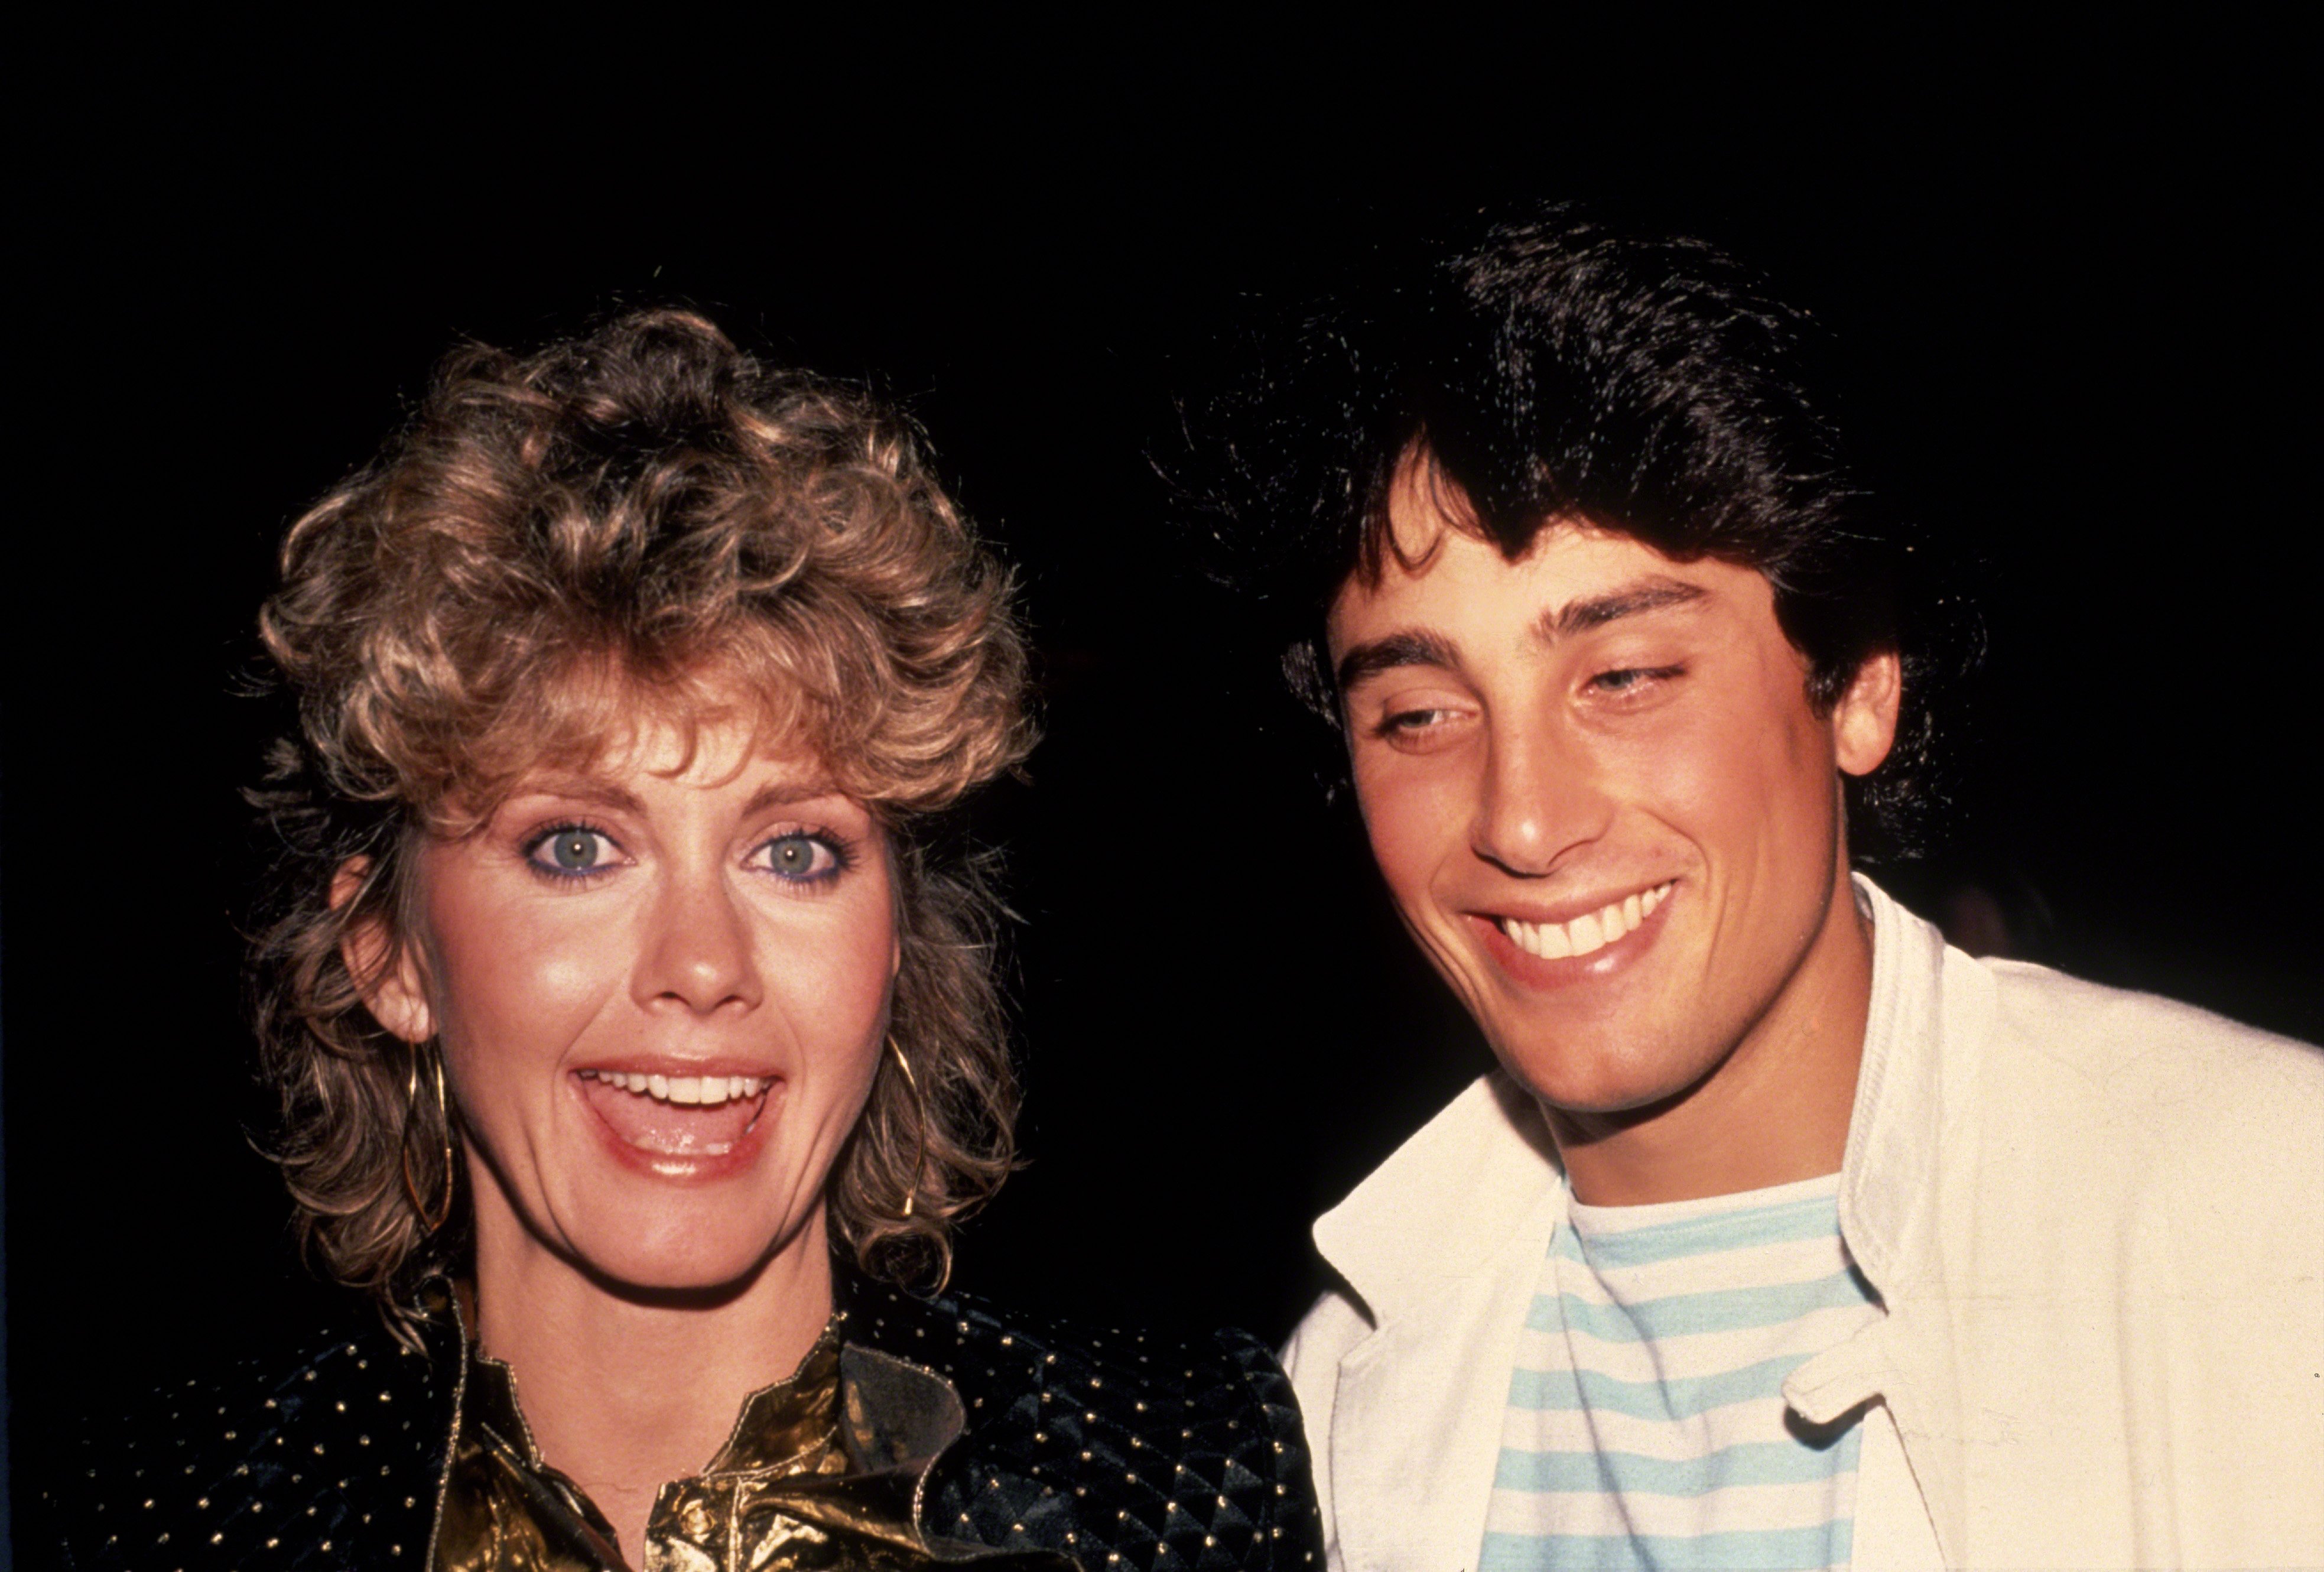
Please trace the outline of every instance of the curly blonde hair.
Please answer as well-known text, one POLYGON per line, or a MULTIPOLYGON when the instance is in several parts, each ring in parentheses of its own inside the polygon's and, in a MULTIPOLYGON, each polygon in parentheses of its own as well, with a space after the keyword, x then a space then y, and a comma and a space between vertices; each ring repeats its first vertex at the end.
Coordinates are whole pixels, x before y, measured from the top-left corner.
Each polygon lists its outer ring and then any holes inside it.
POLYGON ((884 1055, 865 1109, 828 1182, 833 1234, 868 1273, 900 1284, 946 1273, 954 1222, 989 1197, 1012 1166, 1016 1094, 991 967, 992 900, 943 811, 1022 757, 1031 740, 1010 582, 933 476, 915 429, 850 389, 756 361, 696 314, 662 310, 629 315, 526 357, 471 345, 446 359, 416 417, 377 458, 295 521, 281 550, 281 586, 261 614, 262 640, 298 706, 298 729, 273 744, 265 784, 251 795, 279 846, 268 911, 255 948, 256 1021, 263 1069, 283 1115, 273 1153, 295 1200, 301 1242, 331 1276, 396 1303, 423 1273, 458 1263, 464 1219, 434 1228, 420 1197, 447 1193, 454 1120, 429 1091, 424 1055, 373 1022, 345 956, 350 934, 384 935, 379 976, 414 941, 416 851, 428 836, 467 834, 533 765, 587 758, 607 743, 608 721, 646 704, 687 726, 703 721, 706 703, 750 695, 762 735, 803 739, 844 792, 871 808, 892 844, 901 948, 890 1031, 912 1075, 884 1055))

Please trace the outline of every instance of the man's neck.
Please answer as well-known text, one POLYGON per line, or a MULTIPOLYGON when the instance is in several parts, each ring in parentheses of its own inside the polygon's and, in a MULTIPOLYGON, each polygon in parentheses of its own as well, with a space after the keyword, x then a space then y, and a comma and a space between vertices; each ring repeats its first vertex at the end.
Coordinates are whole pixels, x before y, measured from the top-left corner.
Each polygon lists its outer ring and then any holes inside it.
POLYGON ((1872 965, 1871 923, 1858 912, 1842 860, 1820 931, 1788 982, 1710 1076, 1680 1096, 1646 1109, 1599 1115, 1544 1106, 1573 1193, 1584 1205, 1645 1205, 1738 1193, 1836 1173, 1842 1165, 1869 1010, 1872 965))
POLYGON ((606 1514, 632 1566, 642 1565, 643 1531, 660 1484, 700 1472, 725 1443, 745 1397, 791 1374, 827 1324, 835 1304, 825 1225, 820 1214, 740 1291, 725 1297, 626 1295, 592 1280, 545 1248, 490 1196, 479 1193, 476 1323, 483 1351, 511 1367, 524 1419, 545 1462, 571 1476, 606 1514))

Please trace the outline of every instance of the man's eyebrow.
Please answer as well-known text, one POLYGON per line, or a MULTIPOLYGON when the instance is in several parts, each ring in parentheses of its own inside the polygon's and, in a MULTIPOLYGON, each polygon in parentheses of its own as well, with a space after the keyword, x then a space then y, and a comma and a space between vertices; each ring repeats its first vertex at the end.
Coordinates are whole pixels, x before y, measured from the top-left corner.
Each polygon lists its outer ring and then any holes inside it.
POLYGON ((1600 596, 1574 601, 1553 612, 1545 612, 1537 625, 1537 633, 1545 643, 1589 631, 1624 618, 1702 600, 1709 593, 1701 587, 1677 579, 1656 578, 1600 596))
POLYGON ((1336 672, 1340 691, 1347 692, 1359 683, 1382 671, 1401 667, 1431 665, 1457 670, 1461 662, 1455 647, 1440 634, 1425 631, 1404 631, 1353 645, 1342 657, 1336 672))
MULTIPOLYGON (((1545 642, 1572 636, 1620 619, 1702 600, 1710 593, 1700 587, 1682 580, 1655 577, 1605 594, 1574 601, 1542 615, 1536 630, 1545 642)), ((1363 680, 1393 668, 1425 665, 1457 670, 1461 664, 1457 648, 1441 634, 1426 630, 1405 630, 1351 646, 1342 657, 1336 671, 1340 691, 1348 692, 1363 680)))

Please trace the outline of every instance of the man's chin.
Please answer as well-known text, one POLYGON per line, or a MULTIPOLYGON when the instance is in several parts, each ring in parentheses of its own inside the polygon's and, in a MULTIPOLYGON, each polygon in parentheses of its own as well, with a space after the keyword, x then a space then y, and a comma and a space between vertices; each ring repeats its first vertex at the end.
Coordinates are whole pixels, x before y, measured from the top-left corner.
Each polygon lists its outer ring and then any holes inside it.
POLYGON ((1557 1128, 1577 1122, 1593 1125, 1625 1127, 1645 1122, 1684 1101, 1708 1077, 1708 1070, 1697 1074, 1692 1066, 1676 1069, 1667 1064, 1642 1065, 1610 1049, 1594 1050, 1566 1039, 1553 1050, 1527 1052, 1496 1042, 1495 1053, 1507 1072, 1531 1094, 1557 1128))

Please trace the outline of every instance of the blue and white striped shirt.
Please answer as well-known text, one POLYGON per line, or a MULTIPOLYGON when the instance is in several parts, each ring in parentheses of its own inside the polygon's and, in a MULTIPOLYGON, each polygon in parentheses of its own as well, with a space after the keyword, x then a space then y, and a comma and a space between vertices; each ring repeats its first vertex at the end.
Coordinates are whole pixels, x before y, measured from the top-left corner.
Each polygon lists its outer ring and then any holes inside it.
POLYGON ((1479 1572, 1656 1568, 1847 1568, 1858 1436, 1852 1423, 1817 1432, 1789 1412, 1779 1388, 1792 1370, 1879 1317, 1878 1304, 1848 1257, 1838 1231, 1838 1175, 1743 1194, 1639 1207, 1574 1207, 1554 1238, 1518 1347, 1479 1572))

